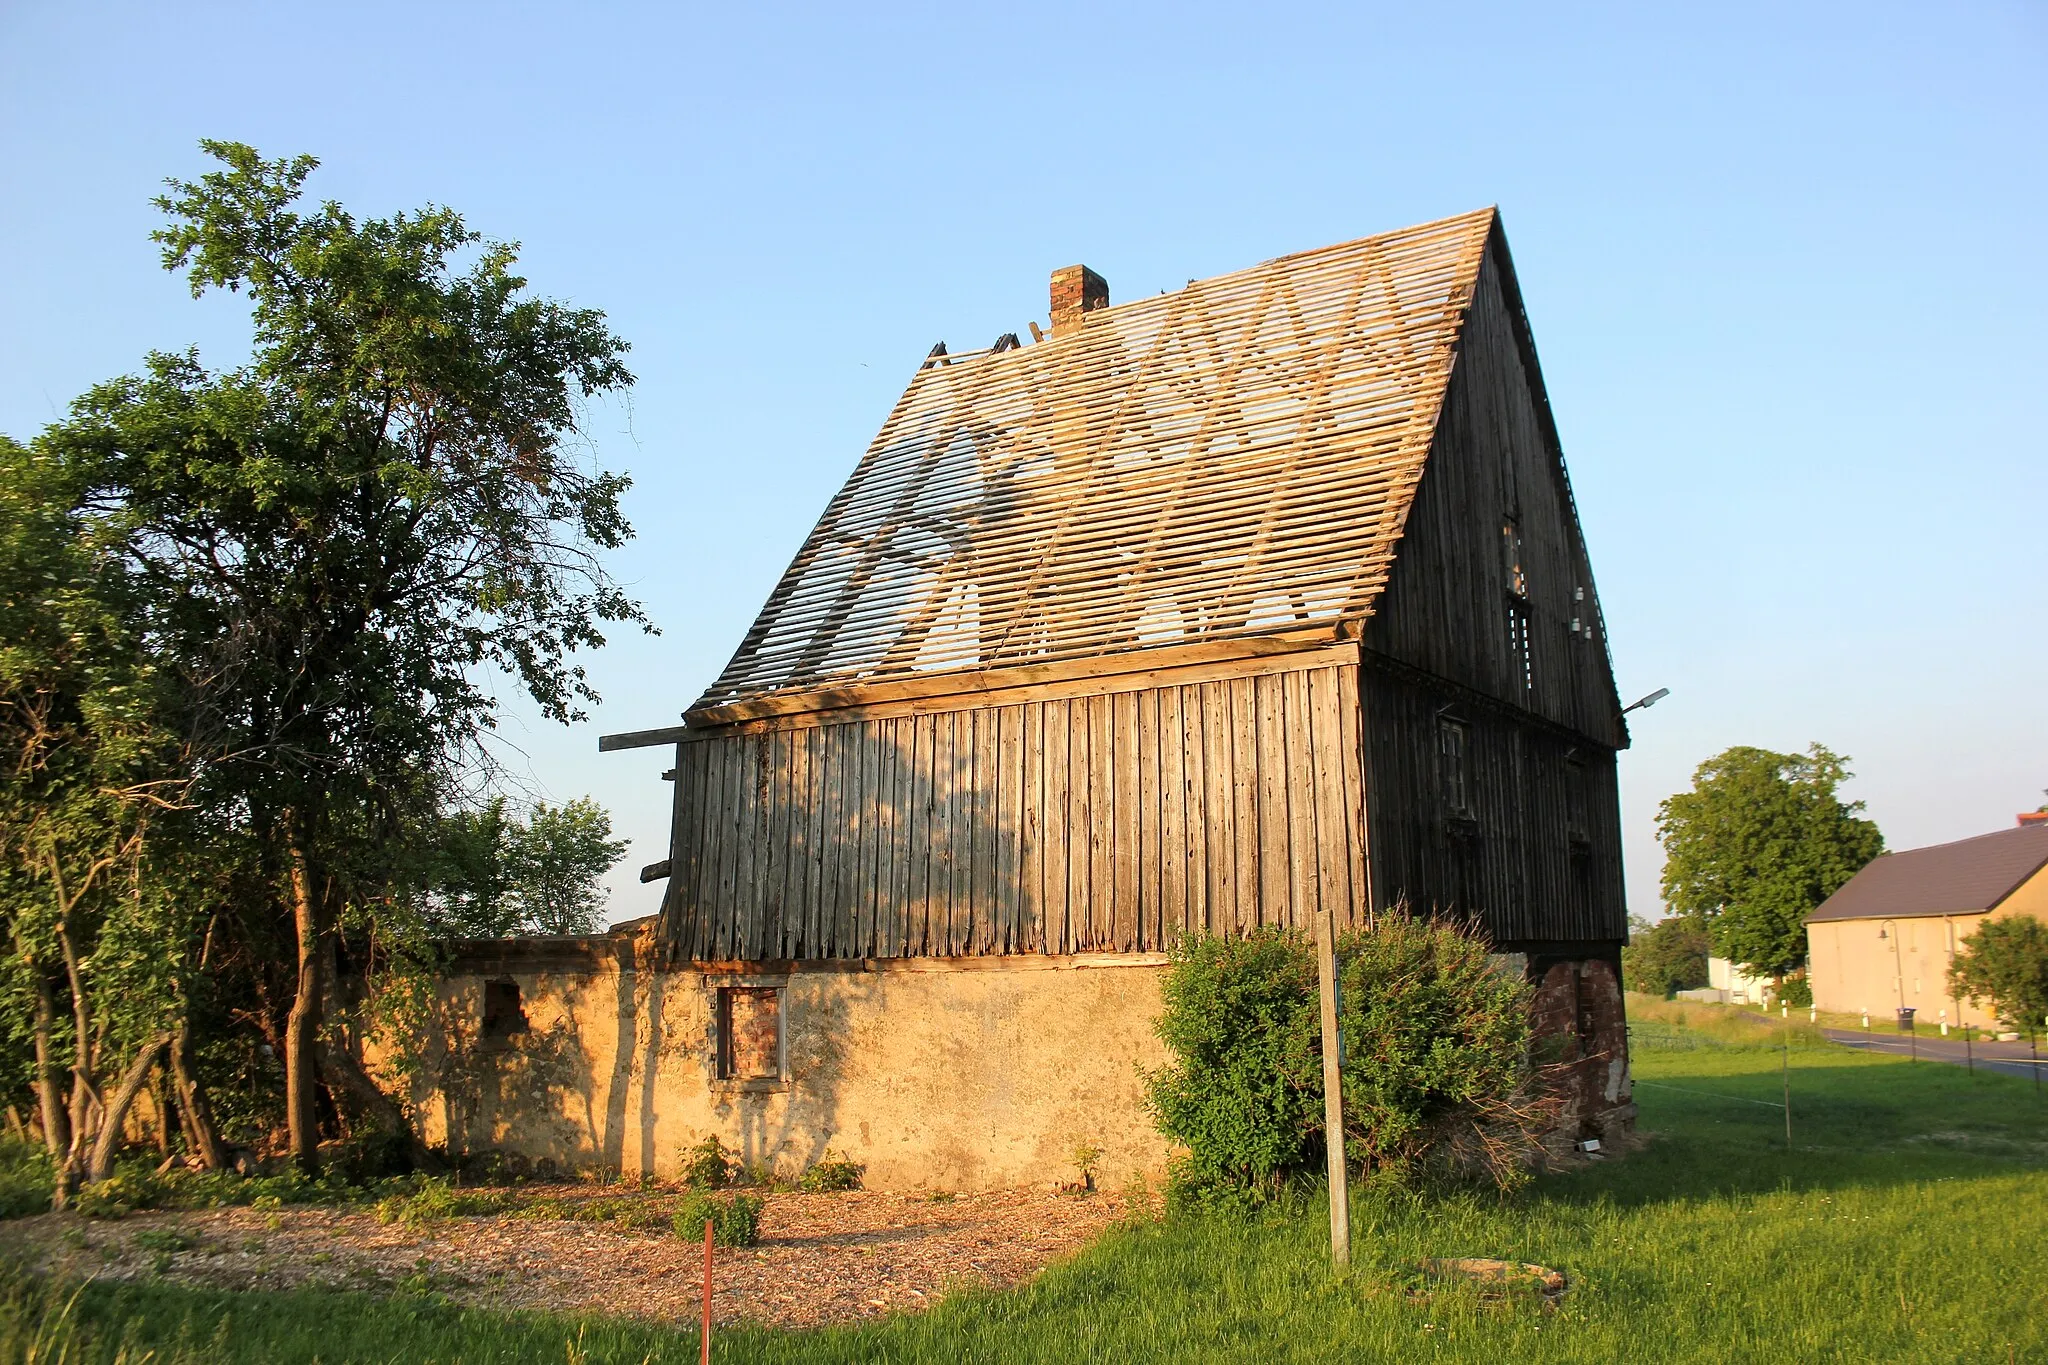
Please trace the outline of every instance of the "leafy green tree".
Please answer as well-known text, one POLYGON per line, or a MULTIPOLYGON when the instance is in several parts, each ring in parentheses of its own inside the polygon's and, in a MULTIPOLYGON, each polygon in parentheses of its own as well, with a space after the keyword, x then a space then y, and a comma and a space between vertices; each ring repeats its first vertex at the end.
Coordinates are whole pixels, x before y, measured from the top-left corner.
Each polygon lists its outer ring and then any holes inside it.
POLYGON ((1964 941, 1948 973, 1951 995, 1974 1002, 1990 1002, 1999 1019, 2013 1029, 2036 1030, 2048 1019, 2048 925, 2031 916, 2017 915, 1986 921, 1964 941))
POLYGON ((435 936, 493 938, 527 934, 586 934, 602 929, 602 878, 624 854, 628 844, 612 838, 610 817, 601 805, 584 797, 555 808, 540 802, 525 819, 509 812, 500 796, 475 809, 459 809, 440 815, 435 827, 426 880, 425 929, 435 936))
POLYGON ((1877 825, 1860 817, 1862 802, 1842 803, 1835 792, 1848 775, 1847 760, 1816 743, 1804 754, 1787 754, 1738 745, 1708 760, 1696 770, 1692 790, 1668 797, 1659 807, 1657 828, 1667 856, 1661 886, 1670 909, 1703 923, 1717 952, 1756 974, 1781 976, 1805 959, 1804 917, 1884 849, 1877 825))
POLYGON ((175 734, 165 724, 168 699, 139 642, 149 625, 149 603, 113 544, 76 516, 80 472, 62 460, 0 438, 0 780, 0 911, 5 917, 15 983, 29 1005, 40 1124, 59 1172, 58 1202, 82 1179, 105 1176, 130 1103, 169 1047, 190 937, 187 909, 143 878, 151 822, 175 824, 185 787, 175 734), (68 1042, 70 1095, 63 1103, 56 1056, 68 1042), (106 1090, 110 1066, 124 1075, 118 1090, 106 1090))
POLYGON ((1697 919, 1675 915, 1654 923, 1632 915, 1630 940, 1622 953, 1623 978, 1629 989, 1662 996, 1707 985, 1711 940, 1697 919))
POLYGON ((234 810, 265 855, 273 905, 290 926, 296 961, 283 1047, 291 1152, 306 1169, 317 1165, 316 1083, 324 1076, 376 1107, 360 1058, 323 1037, 342 926, 396 903, 405 875, 404 835, 434 812, 454 770, 481 761, 495 711, 491 676, 510 676, 551 718, 569 722, 592 693, 571 654, 603 643, 603 624, 645 619, 602 569, 599 556, 631 535, 618 504, 628 480, 586 465, 578 438, 584 401, 632 383, 602 314, 526 297, 512 246, 483 240, 446 207, 360 221, 332 201, 305 212, 297 207, 313 158, 268 161, 241 143, 203 143, 223 166, 157 201, 172 220, 158 235, 166 268, 186 272, 195 296, 223 287, 248 298, 255 336, 247 365, 211 372, 193 355, 152 355, 143 374, 96 387, 36 447, 94 475, 79 512, 128 549, 131 570, 163 607, 151 641, 177 675, 206 754, 198 798, 212 810, 234 810))
POLYGON ((539 803, 525 823, 513 829, 512 862, 521 933, 569 935, 593 933, 603 927, 604 896, 600 880, 625 854, 627 843, 613 839, 609 814, 595 802, 583 797, 556 808, 539 803))

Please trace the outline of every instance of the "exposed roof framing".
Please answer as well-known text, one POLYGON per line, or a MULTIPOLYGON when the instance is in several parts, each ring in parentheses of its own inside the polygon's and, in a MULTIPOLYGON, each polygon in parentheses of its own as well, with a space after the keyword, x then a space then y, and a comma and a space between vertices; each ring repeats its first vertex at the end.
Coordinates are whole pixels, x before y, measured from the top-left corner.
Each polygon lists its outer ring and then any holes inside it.
POLYGON ((831 503, 699 709, 785 692, 1047 664, 1140 649, 1276 634, 1368 613, 1382 588, 1430 443, 1459 333, 1496 215, 1491 209, 1283 258, 1165 295, 1087 312, 1084 326, 1037 345, 955 354, 919 369, 858 467, 831 503))

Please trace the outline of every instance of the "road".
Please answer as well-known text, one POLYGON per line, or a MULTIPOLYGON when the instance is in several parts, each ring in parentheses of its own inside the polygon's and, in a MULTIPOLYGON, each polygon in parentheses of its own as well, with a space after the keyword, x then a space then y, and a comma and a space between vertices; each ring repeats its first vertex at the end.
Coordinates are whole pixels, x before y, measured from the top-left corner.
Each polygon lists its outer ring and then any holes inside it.
MULTIPOLYGON (((1970 1059, 1962 1039, 1941 1037, 1937 1029, 1923 1028, 1911 1037, 1892 1031, 1874 1028, 1870 1031, 1828 1028, 1822 1030, 1832 1041, 1855 1048, 1906 1056, 1917 1048, 1918 1059, 1963 1065, 1970 1059)), ((1968 1045, 1977 1068, 2023 1077, 2031 1077, 2039 1067, 2048 1067, 2048 1048, 2038 1062, 2030 1058, 2029 1044, 2024 1040, 2014 1043, 1978 1042, 1968 1045)))

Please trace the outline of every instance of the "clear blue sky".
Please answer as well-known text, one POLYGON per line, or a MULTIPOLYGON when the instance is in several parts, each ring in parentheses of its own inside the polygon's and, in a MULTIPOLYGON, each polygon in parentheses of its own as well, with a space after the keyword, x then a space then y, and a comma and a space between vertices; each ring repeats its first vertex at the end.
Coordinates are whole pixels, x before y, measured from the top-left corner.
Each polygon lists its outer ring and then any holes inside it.
POLYGON ((615 881, 615 918, 655 905, 630 872, 666 850, 665 751, 598 757, 597 733, 670 723, 710 678, 930 344, 980 345, 1045 314, 1048 271, 1084 260, 1124 299, 1276 256, 1497 202, 1503 210, 1589 539, 1623 693, 1674 692, 1638 722, 1622 771, 1632 908, 1658 913, 1654 806, 1723 746, 1827 744, 1854 757, 1854 786, 1896 848, 2000 829, 2048 783, 2048 297, 2040 262, 2048 186, 2048 10, 2037 4, 1616 6, 938 6, 122 5, 5 0, 0 28, 0 430, 26 439, 92 382, 135 369, 146 350, 198 344, 214 363, 234 362, 245 327, 232 299, 193 303, 147 242, 159 180, 200 171, 206 135, 323 158, 312 188, 366 215, 444 201, 488 234, 519 240, 536 289, 606 311, 635 348, 632 402, 593 414, 600 454, 637 480, 628 504, 641 538, 614 562, 664 630, 658 639, 620 639, 590 662, 606 704, 569 732, 513 707, 507 733, 528 755, 532 795, 599 797, 635 845, 615 881))

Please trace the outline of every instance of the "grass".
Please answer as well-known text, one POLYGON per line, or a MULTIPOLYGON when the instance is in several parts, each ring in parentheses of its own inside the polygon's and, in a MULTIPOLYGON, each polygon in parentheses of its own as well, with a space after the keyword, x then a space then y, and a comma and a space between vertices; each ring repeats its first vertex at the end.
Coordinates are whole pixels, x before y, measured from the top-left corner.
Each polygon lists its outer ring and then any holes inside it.
MULTIPOLYGON (((2038 1274, 2048 1245, 2048 1110, 2024 1080, 1843 1050, 1802 1026, 1762 1028, 1715 1008, 1631 999, 1645 1150, 1574 1173, 1546 1177, 1506 1203, 1477 1195, 1431 1200, 1377 1192, 1355 1200, 1356 1268, 1343 1280, 1327 1273, 1325 1220, 1315 1200, 1255 1222, 1175 1221, 1131 1224, 1019 1291, 957 1293, 927 1314, 821 1333, 721 1332, 716 1359, 753 1362, 1405 1360, 1574 1362, 1736 1360, 1970 1362, 2048 1360, 2048 1295, 2038 1274), (1431 1256, 1497 1256, 1563 1268, 1574 1285, 1555 1314, 1526 1301, 1487 1304, 1472 1291, 1422 1285, 1415 1265, 1431 1256), (1785 1148, 1780 1067, 1789 1060, 1795 1142, 1785 1148)), ((695 1360, 695 1333, 628 1323, 463 1309, 424 1292, 383 1298, 351 1293, 219 1294, 155 1283, 59 1291, 16 1279, 0 1306, 0 1360, 25 1359, 35 1332, 46 1338, 39 1359, 85 1362, 509 1362, 545 1359, 587 1365, 695 1360)))

